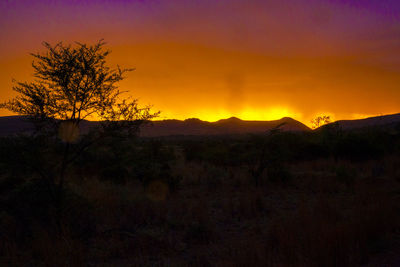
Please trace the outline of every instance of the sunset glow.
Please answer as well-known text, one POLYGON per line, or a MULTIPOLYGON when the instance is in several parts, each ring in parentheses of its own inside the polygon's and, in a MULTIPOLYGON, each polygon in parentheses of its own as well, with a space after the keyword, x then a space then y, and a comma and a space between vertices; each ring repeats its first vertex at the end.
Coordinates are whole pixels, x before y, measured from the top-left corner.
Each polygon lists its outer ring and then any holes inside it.
POLYGON ((160 117, 167 119, 170 118, 174 118, 183 120, 187 118, 200 118, 203 120, 212 122, 220 120, 222 118, 236 117, 245 120, 277 120, 286 117, 298 118, 301 119, 302 115, 298 113, 293 112, 286 108, 280 107, 275 107, 269 109, 259 110, 255 110, 250 108, 246 108, 236 113, 233 113, 227 110, 195 110, 192 114, 186 115, 188 114, 164 114, 160 117))
MULTIPOLYGON (((291 117, 309 125, 312 118, 319 114, 328 114, 335 120, 361 118, 365 116, 398 113, 400 109, 400 2, 388 0, 345 1, 335 0, 207 1, 160 1, 98 0, 94 1, 54 0, 26 1, 1 1, 0 8, 0 36, 3 41, 0 45, 0 102, 5 101, 14 95, 12 91, 12 79, 19 81, 32 80, 32 73, 30 52, 43 51, 41 41, 69 43, 75 41, 93 43, 104 37, 112 53, 109 57, 110 65, 136 68, 121 85, 121 90, 126 90, 144 105, 150 104, 161 113, 160 119, 183 119, 195 117, 209 122, 234 116, 246 120, 268 120, 291 117)), ((0 110, 0 116, 11 115, 5 110, 0 110)))

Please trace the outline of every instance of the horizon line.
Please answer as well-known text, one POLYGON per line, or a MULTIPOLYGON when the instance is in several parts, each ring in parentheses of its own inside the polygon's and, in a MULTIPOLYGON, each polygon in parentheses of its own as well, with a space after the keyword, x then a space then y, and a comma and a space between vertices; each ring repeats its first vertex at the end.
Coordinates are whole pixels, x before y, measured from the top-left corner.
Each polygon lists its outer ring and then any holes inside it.
MULTIPOLYGON (((230 116, 232 117, 217 119, 219 120, 205 120, 200 118, 194 117, 189 117, 184 119, 166 118, 161 118, 163 119, 158 118, 149 120, 155 122, 160 121, 164 121, 173 120, 178 121, 197 120, 211 123, 225 120, 234 119, 242 121, 255 122, 266 122, 277 121, 282 120, 286 118, 294 120, 299 122, 309 127, 307 122, 307 124, 302 121, 292 117, 288 116, 281 117, 280 119, 262 120, 252 119, 248 119, 250 120, 240 118, 236 116, 230 116)), ((351 121, 367 119, 372 118, 376 118, 380 117, 389 116, 400 115, 400 112, 396 113, 384 114, 377 115, 374 115, 362 118, 348 119, 343 119, 331 121, 330 123, 332 123, 340 121, 351 121)), ((15 117, 20 117, 29 116, 27 115, 7 115, 5 116, 0 116, 0 118, 15 117)), ((84 119, 84 121, 96 122, 102 120, 94 120, 84 119)))

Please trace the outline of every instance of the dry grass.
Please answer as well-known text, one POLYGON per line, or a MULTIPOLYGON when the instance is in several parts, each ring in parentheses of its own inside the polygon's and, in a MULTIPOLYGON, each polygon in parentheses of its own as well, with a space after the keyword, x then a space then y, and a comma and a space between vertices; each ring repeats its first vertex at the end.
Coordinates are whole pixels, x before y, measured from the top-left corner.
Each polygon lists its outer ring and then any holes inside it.
POLYGON ((179 161, 172 169, 172 173, 179 173, 183 178, 179 191, 171 192, 160 186, 150 189, 137 182, 129 182, 125 185, 116 185, 90 178, 69 184, 71 189, 91 203, 91 215, 95 221, 94 235, 86 239, 75 236, 70 226, 65 224, 62 236, 52 236, 51 230, 35 226, 28 243, 22 245, 15 241, 12 234, 19 229, 12 229, 12 217, 1 216, 1 226, 5 233, 1 242, 2 265, 29 266, 143 266, 357 266, 369 263, 374 255, 390 247, 399 230, 399 196, 400 188, 398 164, 400 159, 388 156, 384 161, 355 163, 345 161, 319 160, 292 164, 288 167, 293 176, 292 180, 285 185, 268 182, 264 173, 265 183, 259 187, 254 186, 245 167, 220 167, 207 163, 192 162, 187 164, 179 161), (383 166, 383 170, 375 170, 375 166, 383 166))

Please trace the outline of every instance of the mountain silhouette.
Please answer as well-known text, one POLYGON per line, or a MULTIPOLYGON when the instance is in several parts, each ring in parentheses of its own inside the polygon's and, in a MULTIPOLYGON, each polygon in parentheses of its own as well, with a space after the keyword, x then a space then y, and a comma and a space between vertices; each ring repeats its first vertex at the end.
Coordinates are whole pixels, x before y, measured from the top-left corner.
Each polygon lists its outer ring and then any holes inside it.
POLYGON ((140 135, 150 137, 161 136, 184 135, 230 135, 235 134, 258 133, 264 133, 282 124, 283 124, 280 128, 285 131, 306 131, 310 130, 307 126, 291 118, 283 118, 279 120, 267 121, 248 121, 239 119, 235 117, 230 117, 232 118, 224 119, 214 122, 209 122, 196 119, 188 119, 183 121, 177 120, 171 120, 155 121, 150 124, 143 127, 140 135))
POLYGON ((34 130, 34 126, 28 121, 26 116, 3 116, 5 117, 0 117, 0 135, 2 136, 13 135, 11 134, 27 133, 31 132, 34 130))
POLYGON ((397 126, 400 122, 400 113, 395 114, 387 115, 371 117, 363 119, 349 120, 340 120, 333 123, 339 124, 337 125, 344 130, 349 130, 367 128, 375 127, 386 128, 392 128, 397 126))
MULTIPOLYGON (((195 118, 191 118, 184 120, 177 120, 173 119, 154 121, 143 126, 140 132, 140 136, 145 137, 178 136, 222 135, 230 135, 254 133, 265 133, 269 130, 281 125, 280 129, 284 131, 310 131, 310 128, 300 122, 289 117, 285 117, 279 120, 265 121, 254 121, 242 120, 235 117, 224 119, 214 122, 208 122, 195 118)), ((387 115, 355 120, 342 120, 335 122, 344 130, 360 129, 370 127, 394 127, 400 123, 400 112, 399 114, 387 115)), ((0 136, 6 136, 16 134, 33 132, 34 126, 29 122, 25 116, 7 116, 5 117, 0 117, 0 136)), ((93 121, 83 121, 81 124, 81 132, 86 132, 91 128, 97 126, 99 122, 93 121)))
MULTIPOLYGON (((235 134, 258 133, 263 133, 280 125, 283 125, 279 128, 285 131, 309 131, 310 129, 302 123, 291 118, 286 117, 279 120, 267 121, 247 121, 234 117, 224 119, 214 122, 209 122, 194 118, 183 120, 177 120, 173 119, 154 121, 143 126, 140 132, 140 136, 146 137, 169 136, 178 136, 182 135, 186 136, 197 135, 228 135, 235 134)), ((8 117, 0 117, 0 135, 3 136, 21 133, 28 133, 33 131, 34 127, 24 116, 10 116, 8 117)), ((81 124, 81 132, 86 132, 91 128, 97 126, 99 122, 93 121, 83 121, 81 124)))

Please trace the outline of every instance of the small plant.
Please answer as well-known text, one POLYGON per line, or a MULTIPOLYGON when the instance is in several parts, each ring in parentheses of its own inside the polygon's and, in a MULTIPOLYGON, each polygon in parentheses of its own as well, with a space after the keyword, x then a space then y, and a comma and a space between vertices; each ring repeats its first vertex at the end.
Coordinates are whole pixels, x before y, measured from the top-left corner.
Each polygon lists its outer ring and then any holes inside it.
POLYGON ((287 167, 285 167, 282 163, 278 162, 273 162, 275 163, 269 165, 267 169, 268 179, 272 182, 280 183, 285 184, 291 180, 292 176, 291 172, 289 171, 287 167))
POLYGON ((332 121, 331 120, 330 116, 322 115, 317 117, 312 120, 311 119, 312 129, 316 129, 326 124, 328 124, 332 121))
POLYGON ((354 169, 348 168, 342 165, 336 169, 336 177, 338 180, 340 182, 344 184, 349 188, 350 188, 354 187, 356 172, 354 169))

